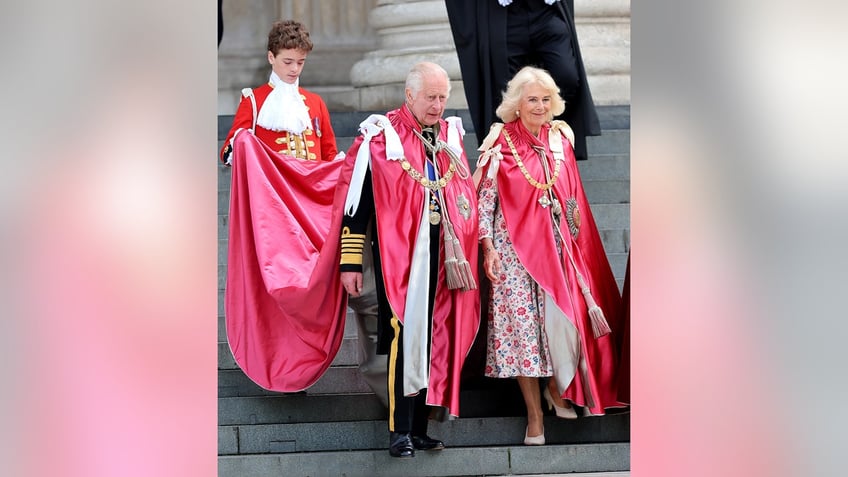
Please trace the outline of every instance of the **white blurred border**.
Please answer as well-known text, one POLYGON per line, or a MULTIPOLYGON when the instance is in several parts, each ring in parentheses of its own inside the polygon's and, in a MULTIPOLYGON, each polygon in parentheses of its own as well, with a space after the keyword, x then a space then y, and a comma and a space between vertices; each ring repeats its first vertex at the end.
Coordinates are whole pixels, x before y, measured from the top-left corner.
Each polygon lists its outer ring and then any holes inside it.
POLYGON ((0 26, 0 50, 4 59, 3 120, 4 143, 2 192, 4 281, 10 312, 1 343, 14 371, 5 375, 2 403, 4 423, 2 447, 3 474, 85 476, 214 475, 216 467, 216 164, 216 6, 205 1, 153 2, 15 2, 5 7, 0 26))

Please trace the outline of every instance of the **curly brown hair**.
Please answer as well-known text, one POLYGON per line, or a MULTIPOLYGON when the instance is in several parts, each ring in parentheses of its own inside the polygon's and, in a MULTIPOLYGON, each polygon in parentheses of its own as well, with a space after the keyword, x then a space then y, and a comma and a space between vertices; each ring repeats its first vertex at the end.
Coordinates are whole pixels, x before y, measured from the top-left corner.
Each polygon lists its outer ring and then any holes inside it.
POLYGON ((274 22, 268 36, 268 50, 276 56, 281 50, 290 49, 300 50, 309 53, 313 48, 313 44, 309 37, 309 33, 305 26, 299 22, 292 20, 283 20, 274 22))

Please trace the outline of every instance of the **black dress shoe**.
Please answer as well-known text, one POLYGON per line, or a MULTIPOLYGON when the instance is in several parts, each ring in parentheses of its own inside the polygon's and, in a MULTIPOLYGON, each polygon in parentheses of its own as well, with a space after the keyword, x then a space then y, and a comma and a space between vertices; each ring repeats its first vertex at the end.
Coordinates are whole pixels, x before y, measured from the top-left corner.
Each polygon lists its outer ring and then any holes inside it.
POLYGON ((409 433, 400 433, 390 432, 390 445, 389 452, 392 457, 396 457, 405 458, 414 457, 414 448, 412 440, 409 433))
POLYGON ((411 440, 415 450, 440 450, 445 448, 444 444, 441 440, 433 439, 425 435, 421 436, 412 436, 411 440))

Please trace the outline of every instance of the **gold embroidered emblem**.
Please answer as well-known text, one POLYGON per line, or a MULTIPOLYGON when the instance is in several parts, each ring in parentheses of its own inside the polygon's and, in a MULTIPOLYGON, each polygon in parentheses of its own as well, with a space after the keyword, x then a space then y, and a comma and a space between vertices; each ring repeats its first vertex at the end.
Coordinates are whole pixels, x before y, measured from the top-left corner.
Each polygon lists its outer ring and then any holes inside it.
POLYGON ((575 239, 578 236, 580 224, 580 213, 577 202, 575 198, 570 198, 566 200, 566 220, 571 234, 575 239))
POLYGON ((463 194, 459 194, 457 198, 457 206, 460 213, 466 220, 470 220, 471 210, 469 201, 463 194))

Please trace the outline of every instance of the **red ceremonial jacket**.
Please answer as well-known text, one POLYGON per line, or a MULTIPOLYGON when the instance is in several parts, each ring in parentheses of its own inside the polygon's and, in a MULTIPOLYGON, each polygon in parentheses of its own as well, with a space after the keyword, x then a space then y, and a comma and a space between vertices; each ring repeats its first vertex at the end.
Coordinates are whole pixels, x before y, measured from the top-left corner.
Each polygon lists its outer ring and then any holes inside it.
MULTIPOLYGON (((303 88, 298 89, 305 103, 310 119, 312 129, 305 130, 301 135, 291 134, 286 131, 272 131, 257 125, 255 135, 276 152, 297 157, 304 160, 314 160, 331 161, 337 153, 337 149, 334 132, 331 125, 329 113, 325 104, 320 96, 303 88)), ((223 162, 234 134, 239 128, 250 129, 253 125, 254 120, 251 99, 243 96, 234 118, 233 124, 220 153, 220 157, 223 162)), ((272 84, 268 83, 252 90, 256 100, 257 114, 273 89, 272 84)))

